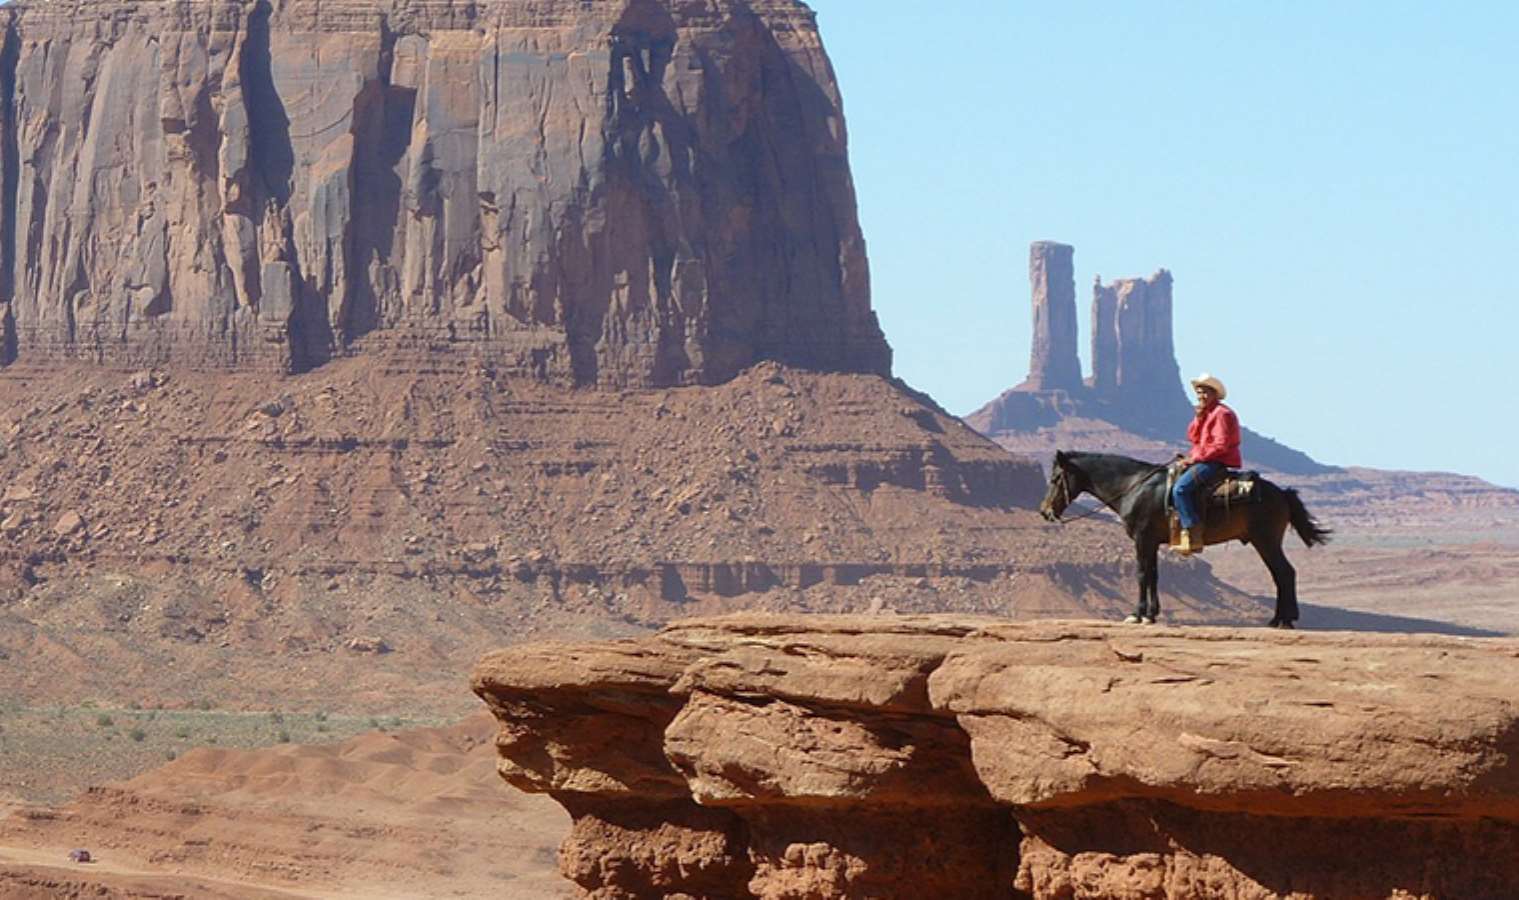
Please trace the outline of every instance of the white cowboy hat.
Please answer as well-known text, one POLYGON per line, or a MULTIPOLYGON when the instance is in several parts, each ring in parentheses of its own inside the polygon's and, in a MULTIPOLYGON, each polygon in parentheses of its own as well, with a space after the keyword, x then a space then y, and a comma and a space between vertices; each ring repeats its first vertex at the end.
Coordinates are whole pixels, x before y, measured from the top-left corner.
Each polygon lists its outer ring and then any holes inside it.
POLYGON ((1198 387, 1203 386, 1209 387, 1216 393, 1219 400, 1221 401, 1225 399, 1227 395, 1227 391, 1223 383, 1217 378, 1209 373, 1205 372, 1196 378, 1192 379, 1190 383, 1194 390, 1198 387))

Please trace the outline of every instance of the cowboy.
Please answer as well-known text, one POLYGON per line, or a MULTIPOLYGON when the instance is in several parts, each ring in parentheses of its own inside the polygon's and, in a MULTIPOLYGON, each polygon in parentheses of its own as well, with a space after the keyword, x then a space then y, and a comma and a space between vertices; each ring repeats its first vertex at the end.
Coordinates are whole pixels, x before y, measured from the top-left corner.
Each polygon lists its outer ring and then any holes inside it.
POLYGON ((1239 423, 1234 411, 1222 403, 1228 394, 1222 382, 1210 374, 1204 373, 1190 382, 1197 398, 1196 414, 1187 428, 1191 451, 1181 464, 1184 470, 1176 480, 1172 496, 1182 529, 1178 550, 1183 556, 1202 552, 1204 544, 1202 507, 1206 492, 1224 476, 1226 469, 1242 466, 1240 450, 1241 436, 1239 423))

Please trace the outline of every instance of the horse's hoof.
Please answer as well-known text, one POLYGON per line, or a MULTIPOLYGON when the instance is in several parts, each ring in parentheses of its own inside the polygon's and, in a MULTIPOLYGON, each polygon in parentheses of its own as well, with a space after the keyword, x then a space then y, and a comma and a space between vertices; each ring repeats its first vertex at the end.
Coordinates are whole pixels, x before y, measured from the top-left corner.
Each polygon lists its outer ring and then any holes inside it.
POLYGON ((1143 622, 1143 618, 1135 614, 1129 614, 1123 621, 1124 624, 1140 624, 1143 622))
POLYGON ((1156 618, 1152 616, 1143 616, 1140 620, 1142 624, 1149 625, 1153 625, 1157 624, 1156 618))
POLYGON ((1277 627, 1288 630, 1295 630, 1295 625, 1292 620, 1282 620, 1277 627))
POLYGON ((1271 628, 1277 628, 1280 626, 1281 620, 1275 617, 1266 623, 1266 627, 1271 628))

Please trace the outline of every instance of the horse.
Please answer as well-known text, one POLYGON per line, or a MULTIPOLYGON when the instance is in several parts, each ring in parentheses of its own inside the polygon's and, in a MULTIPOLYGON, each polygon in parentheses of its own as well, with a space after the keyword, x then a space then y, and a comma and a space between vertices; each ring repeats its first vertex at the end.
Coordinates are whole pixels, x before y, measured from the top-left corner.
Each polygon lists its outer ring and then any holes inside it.
MULTIPOLYGON (((1046 495, 1038 510, 1048 521, 1057 522, 1076 497, 1088 492, 1119 516, 1134 544, 1138 563, 1139 603, 1136 612, 1124 620, 1130 623, 1154 624, 1159 614, 1157 549, 1169 541, 1167 464, 1156 464, 1117 455, 1056 451, 1046 495)), ((1210 545, 1236 540, 1252 545, 1270 572, 1276 587, 1276 608, 1268 627, 1292 629, 1299 616, 1296 592, 1296 573, 1283 551, 1283 538, 1289 523, 1307 547, 1327 543, 1333 531, 1321 526, 1307 511, 1297 492, 1258 478, 1258 498, 1224 508, 1206 507, 1204 523, 1205 544, 1210 545)))

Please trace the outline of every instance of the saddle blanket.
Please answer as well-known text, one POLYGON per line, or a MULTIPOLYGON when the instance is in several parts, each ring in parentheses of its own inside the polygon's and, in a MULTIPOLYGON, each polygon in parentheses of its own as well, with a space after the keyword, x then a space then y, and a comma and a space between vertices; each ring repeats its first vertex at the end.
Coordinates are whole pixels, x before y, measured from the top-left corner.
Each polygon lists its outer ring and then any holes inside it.
MULTIPOLYGON (((1209 509, 1229 508, 1258 500, 1260 475, 1254 471, 1228 470, 1207 492, 1205 507, 1209 509)), ((1181 470, 1173 467, 1168 474, 1167 497, 1169 525, 1170 529, 1169 544, 1174 547, 1180 544, 1180 525, 1178 516, 1171 504, 1171 489, 1181 470)))
MULTIPOLYGON (((1226 470, 1223 476, 1208 490, 1205 504, 1207 508, 1227 507, 1257 500, 1260 476, 1258 472, 1251 470, 1226 470)), ((1166 499, 1168 508, 1171 504, 1172 489, 1182 470, 1173 465, 1168 472, 1166 499)))

